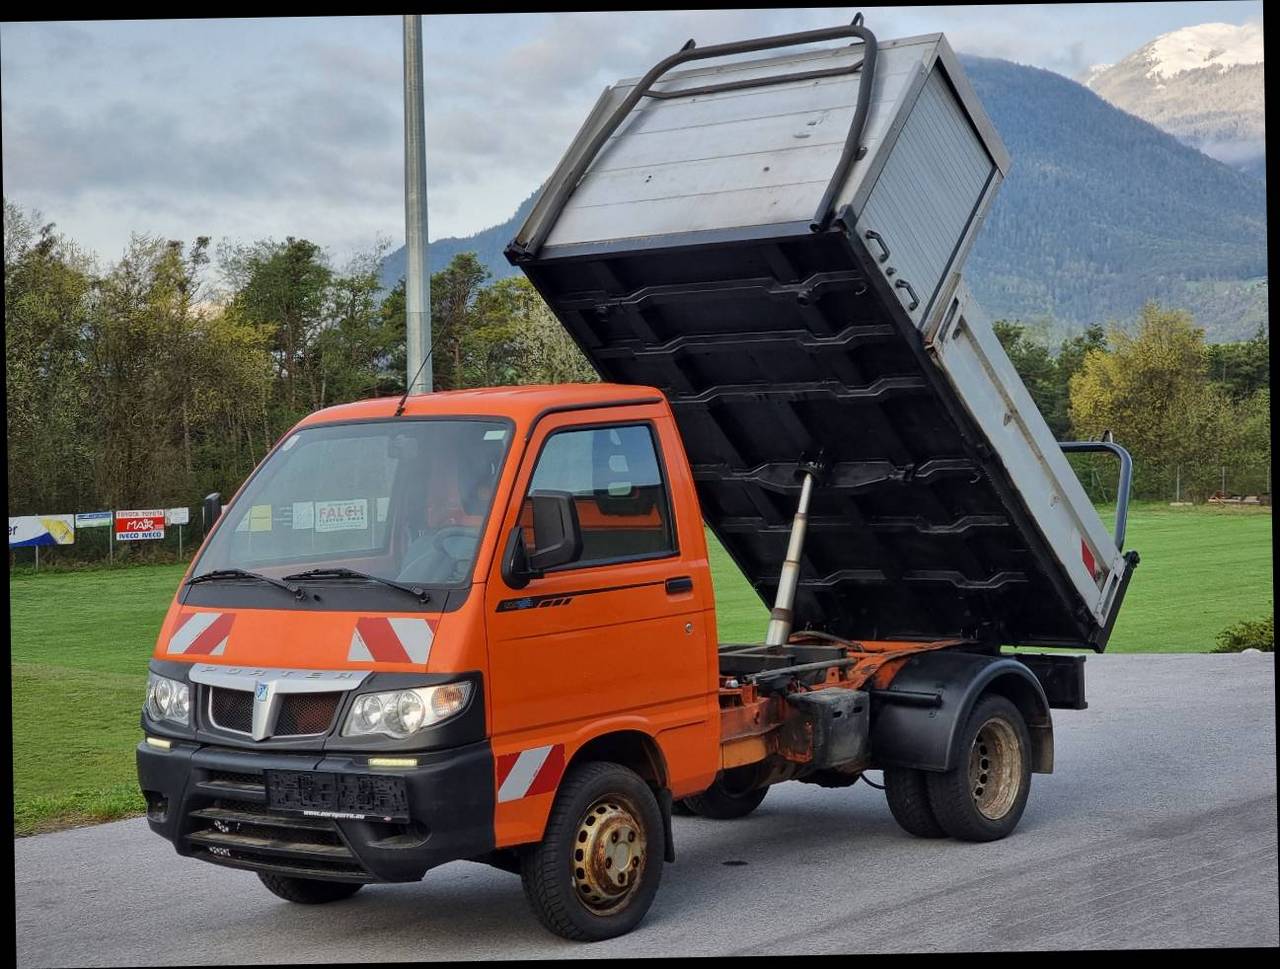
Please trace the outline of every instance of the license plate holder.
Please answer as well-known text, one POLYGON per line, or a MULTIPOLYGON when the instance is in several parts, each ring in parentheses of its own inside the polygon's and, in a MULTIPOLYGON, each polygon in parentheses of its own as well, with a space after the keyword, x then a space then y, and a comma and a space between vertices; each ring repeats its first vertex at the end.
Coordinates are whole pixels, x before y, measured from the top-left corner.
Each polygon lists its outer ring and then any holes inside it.
POLYGON ((318 816, 358 818, 367 817, 390 821, 409 821, 407 790, 402 777, 388 775, 343 773, 314 771, 269 770, 265 774, 269 808, 318 816))

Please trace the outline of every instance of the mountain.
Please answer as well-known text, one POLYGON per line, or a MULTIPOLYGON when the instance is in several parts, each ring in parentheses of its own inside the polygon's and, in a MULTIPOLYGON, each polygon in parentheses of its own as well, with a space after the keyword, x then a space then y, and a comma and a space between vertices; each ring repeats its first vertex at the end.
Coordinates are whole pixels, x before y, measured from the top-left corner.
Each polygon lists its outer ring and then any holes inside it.
POLYGON ((965 71, 1010 151, 1013 163, 965 269, 970 285, 987 310, 998 318, 1051 318, 1059 332, 1093 322, 1132 318, 1146 299, 1189 309, 1212 341, 1247 339, 1267 317, 1266 187, 1263 182, 1206 156, 1152 125, 1110 105, 1087 88, 1055 73, 999 60, 961 56, 965 71))
POLYGON ((1091 68, 1079 80, 1110 103, 1153 124, 1212 157, 1265 178, 1265 114, 1263 33, 1261 24, 1234 25, 1219 23, 1206 23, 1163 34, 1115 64, 1091 68))
MULTIPOLYGON (((520 204, 512 218, 499 225, 486 228, 468 237, 447 237, 430 241, 428 248, 428 269, 433 273, 440 271, 459 253, 467 251, 475 252, 480 262, 490 270, 495 280, 517 274, 518 270, 510 266, 503 254, 504 249, 529 213, 537 196, 536 192, 520 204)), ((393 289, 405 275, 407 260, 407 251, 403 246, 388 254, 383 260, 381 274, 382 287, 386 290, 393 289)))
MULTIPOLYGON (((1189 309, 1212 341, 1246 339, 1266 320, 1268 305, 1265 184, 1199 152, 1152 125, 1113 106, 1082 85, 1054 73, 1001 60, 962 56, 965 71, 1010 151, 1013 164, 964 271, 976 296, 993 317, 1043 323, 1052 340, 1090 323, 1132 319, 1147 298, 1189 309)), ((497 279, 516 274, 501 253, 533 205, 530 197, 509 221, 464 239, 444 239, 430 243, 430 264, 437 271, 457 252, 473 248, 497 279)), ((384 262, 384 281, 393 286, 404 273, 404 251, 399 249, 384 262)))

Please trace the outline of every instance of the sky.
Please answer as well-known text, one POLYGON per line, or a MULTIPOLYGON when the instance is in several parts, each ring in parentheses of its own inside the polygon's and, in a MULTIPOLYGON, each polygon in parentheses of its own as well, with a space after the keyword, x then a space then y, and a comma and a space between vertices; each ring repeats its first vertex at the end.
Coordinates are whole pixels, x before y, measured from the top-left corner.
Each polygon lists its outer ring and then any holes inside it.
MULTIPOLYGON (((58 230, 104 261, 118 259, 133 232, 189 241, 199 235, 239 242, 300 236, 322 245, 338 265, 382 241, 397 247, 403 240, 403 40, 401 17, 373 17, 29 22, 0 23, 0 128, 4 198, 57 224, 58 230)), ((1214 2, 1056 4, 444 15, 423 16, 429 239, 465 235, 502 222, 549 175, 605 85, 639 75, 692 37, 701 45, 847 23, 858 8, 879 39, 942 31, 959 52, 1009 59, 1075 77, 1094 64, 1115 62, 1163 32, 1201 23, 1261 21, 1261 0, 1214 2)))

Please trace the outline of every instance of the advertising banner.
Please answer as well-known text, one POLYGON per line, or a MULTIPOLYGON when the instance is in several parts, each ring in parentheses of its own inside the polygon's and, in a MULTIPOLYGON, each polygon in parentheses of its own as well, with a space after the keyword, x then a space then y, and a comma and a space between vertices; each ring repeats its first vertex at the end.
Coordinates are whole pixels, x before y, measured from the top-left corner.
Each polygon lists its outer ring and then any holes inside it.
POLYGON ((98 511, 100 512, 80 513, 75 515, 75 528, 110 527, 112 523, 113 516, 111 511, 98 511))
POLYGON ((10 548, 62 545, 74 544, 75 528, 75 516, 71 514, 64 515, 50 515, 10 517, 8 521, 10 548))
POLYGON ((150 510, 116 510, 115 515, 115 540, 120 541, 133 541, 163 539, 165 530, 165 509, 152 509, 150 510))

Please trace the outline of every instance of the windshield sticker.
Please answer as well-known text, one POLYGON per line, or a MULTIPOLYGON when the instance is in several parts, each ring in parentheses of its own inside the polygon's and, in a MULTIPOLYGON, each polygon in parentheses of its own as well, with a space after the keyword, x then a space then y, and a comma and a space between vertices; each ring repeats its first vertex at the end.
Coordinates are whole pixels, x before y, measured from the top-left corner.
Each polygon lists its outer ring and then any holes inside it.
POLYGON ((315 531, 319 533, 343 530, 362 530, 368 528, 367 513, 367 499, 355 499, 315 502, 315 531))
POLYGON ((313 528, 315 513, 313 502, 292 502, 292 529, 297 530, 308 530, 313 528))
POLYGON ((389 502, 389 496, 376 498, 376 520, 379 522, 385 522, 387 517, 389 502))
POLYGON ((493 429, 485 431, 483 439, 487 441, 494 440, 500 441, 505 440, 506 434, 506 429, 493 429))
POLYGON ((272 531, 272 506, 268 504, 251 506, 249 520, 249 531, 254 532, 272 531))

